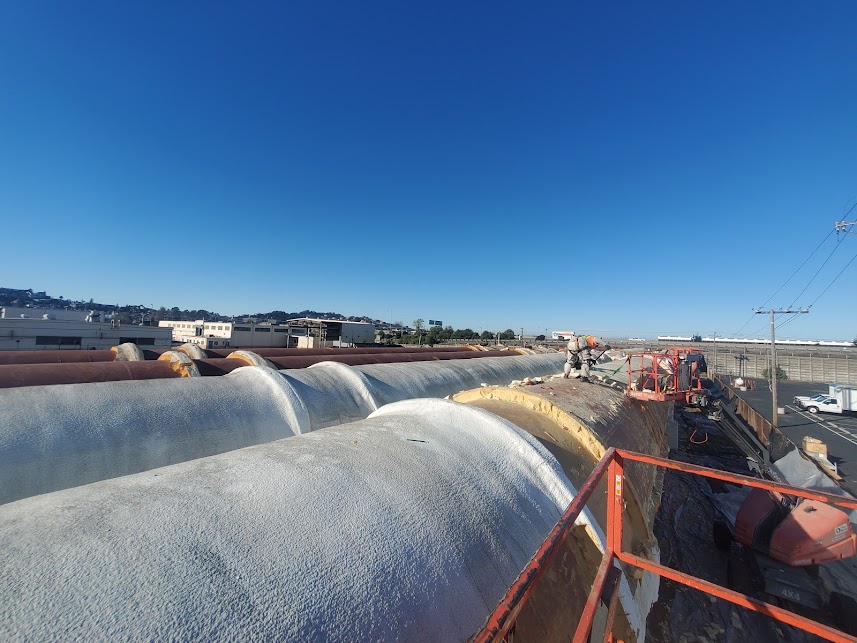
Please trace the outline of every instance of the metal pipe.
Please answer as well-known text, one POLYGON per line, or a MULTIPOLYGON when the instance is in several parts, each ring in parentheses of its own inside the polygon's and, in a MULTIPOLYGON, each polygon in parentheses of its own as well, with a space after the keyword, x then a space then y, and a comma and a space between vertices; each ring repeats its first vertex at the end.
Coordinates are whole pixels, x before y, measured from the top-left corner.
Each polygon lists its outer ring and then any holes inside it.
POLYGON ((0 351, 0 365, 29 364, 65 363, 96 362, 113 362, 116 354, 110 350, 11 350, 9 351, 0 351))
POLYGON ((327 361, 342 363, 350 365, 415 362, 441 360, 466 359, 493 357, 504 357, 521 356, 517 353, 510 351, 495 351, 487 352, 466 351, 462 352, 443 352, 399 353, 343 355, 310 356, 304 357, 267 357, 279 369, 305 368, 317 363, 327 361))
MULTIPOLYGON (((181 376, 166 362, 155 360, 124 362, 97 362, 18 364, 0 365, 0 388, 95 382, 171 378, 181 376)), ((352 365, 411 362, 443 360, 518 356, 514 351, 491 351, 487 352, 465 351, 460 352, 442 351, 425 351, 417 353, 332 354, 280 357, 269 358, 277 369, 305 368, 324 361, 332 361, 352 365)), ((201 376, 221 376, 248 364, 241 359, 217 358, 194 360, 201 376)))
MULTIPOLYGON (((443 347, 366 347, 344 348, 283 348, 245 347, 244 350, 249 350, 263 357, 282 357, 295 356, 353 354, 384 354, 430 352, 453 352, 474 351, 475 349, 462 346, 445 346, 443 347)), ((225 357, 241 348, 231 348, 227 349, 205 349, 211 357, 225 357)))
MULTIPOLYGON (((116 356, 115 350, 106 350, 19 350, 0 351, 0 365, 11 364, 73 363, 86 362, 113 362, 116 356)), ((413 347, 409 346, 397 347, 313 348, 280 348, 248 347, 244 350, 250 350, 261 356, 297 356, 320 355, 435 352, 457 352, 478 350, 473 347, 463 345, 457 346, 413 347)), ((242 348, 230 348, 226 349, 206 349, 203 351, 213 358, 226 357, 242 348)), ((142 352, 147 360, 153 360, 172 349, 143 349, 142 352)))
MULTIPOLYGON (((426 351, 418 353, 344 354, 332 354, 278 357, 274 356, 265 356, 277 369, 284 370, 306 368, 322 362, 335 362, 354 366, 369 364, 420 362, 425 361, 480 358, 491 357, 512 357, 521 355, 512 351, 502 351, 480 352, 473 351, 457 352, 437 352, 426 351)), ((248 364, 237 359, 226 357, 195 360, 202 376, 216 376, 223 375, 248 364)))
POLYGON ((76 384, 83 383, 174 378, 182 376, 172 369, 167 361, 140 361, 138 362, 91 362, 69 363, 19 364, 0 365, 0 388, 9 388, 64 384, 76 384))

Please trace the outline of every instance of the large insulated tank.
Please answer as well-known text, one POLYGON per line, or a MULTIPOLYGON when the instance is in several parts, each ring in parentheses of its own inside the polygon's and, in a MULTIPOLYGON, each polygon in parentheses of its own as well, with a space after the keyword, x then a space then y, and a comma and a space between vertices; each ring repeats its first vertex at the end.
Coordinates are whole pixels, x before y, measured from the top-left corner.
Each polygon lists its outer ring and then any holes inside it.
MULTIPOLYGON (((643 402, 626 397, 623 389, 569 379, 555 378, 542 384, 522 387, 483 387, 455 394, 452 399, 477 406, 507 419, 528 432, 555 456, 573 485, 580 488, 610 446, 665 457, 668 453, 666 434, 673 404, 643 402)), ((600 555, 592 550, 595 540, 573 533, 563 544, 557 562, 550 567, 519 616, 516 631, 529 631, 535 640, 555 640, 563 632, 573 632, 600 562, 600 555), (572 559, 578 562, 574 566, 561 563, 572 559)), ((623 549, 656 562, 660 562, 660 551, 653 529, 662 490, 662 471, 649 465, 629 461, 625 467, 623 549)), ((643 615, 631 625, 639 637, 645 634, 645 618, 659 595, 659 576, 622 564, 637 609, 628 613, 643 615)), ((605 531, 607 524, 607 480, 605 476, 597 486, 588 505, 597 524, 605 531)))
MULTIPOLYGON (((476 633, 538 548, 576 492, 556 460, 538 441, 506 420, 477 408, 441 400, 413 400, 386 406, 364 420, 295 437, 14 502, 0 507, 0 596, 0 640, 296 640, 305 641, 356 640, 464 641, 476 633)), ((604 540, 585 512, 579 527, 604 540)), ((634 609, 623 580, 620 612, 634 609)), ((624 613, 616 621, 628 632, 624 613)))
POLYGON ((392 364, 375 364, 353 367, 328 361, 309 368, 278 372, 264 367, 244 366, 221 378, 188 378, 0 389, 0 503, 245 447, 360 419, 389 402, 421 397, 442 397, 483 384, 507 384, 513 380, 558 373, 565 358, 559 353, 554 354, 392 364))

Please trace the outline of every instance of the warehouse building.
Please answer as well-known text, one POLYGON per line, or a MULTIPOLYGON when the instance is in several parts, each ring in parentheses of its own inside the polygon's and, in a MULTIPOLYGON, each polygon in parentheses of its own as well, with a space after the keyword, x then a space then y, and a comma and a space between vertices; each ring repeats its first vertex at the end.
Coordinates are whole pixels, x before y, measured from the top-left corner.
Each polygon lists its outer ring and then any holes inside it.
MULTIPOLYGON (((101 321, 99 314, 84 314, 82 320, 52 319, 41 316, 35 318, 19 317, 0 317, 0 350, 40 350, 49 349, 72 350, 105 350, 123 343, 134 343, 143 348, 158 349, 167 349, 171 347, 172 338, 169 329, 148 326, 101 321)), ((54 311, 60 313, 74 311, 54 311)))
POLYGON ((307 318, 302 318, 283 323, 230 322, 165 320, 159 322, 159 327, 172 329, 172 342, 177 343, 191 343, 204 348, 232 348, 297 347, 301 348, 346 347, 370 344, 374 343, 375 327, 372 323, 352 322, 307 318))

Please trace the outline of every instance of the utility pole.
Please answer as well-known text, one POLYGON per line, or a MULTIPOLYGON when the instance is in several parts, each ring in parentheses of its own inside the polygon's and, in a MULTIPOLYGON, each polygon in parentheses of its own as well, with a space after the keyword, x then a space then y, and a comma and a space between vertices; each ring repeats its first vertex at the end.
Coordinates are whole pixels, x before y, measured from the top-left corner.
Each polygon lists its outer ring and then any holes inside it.
POLYGON ((773 408, 772 425, 774 429, 779 429, 778 412, 778 370, 775 337, 775 316, 778 314, 805 314, 809 312, 809 308, 794 310, 788 308, 781 310, 772 309, 765 311, 758 309, 754 310, 755 314, 770 314, 771 350, 771 383, 773 408))
POLYGON ((717 362, 717 345, 716 343, 717 339, 717 335, 716 330, 713 335, 714 362, 712 371, 712 375, 716 374, 717 362))

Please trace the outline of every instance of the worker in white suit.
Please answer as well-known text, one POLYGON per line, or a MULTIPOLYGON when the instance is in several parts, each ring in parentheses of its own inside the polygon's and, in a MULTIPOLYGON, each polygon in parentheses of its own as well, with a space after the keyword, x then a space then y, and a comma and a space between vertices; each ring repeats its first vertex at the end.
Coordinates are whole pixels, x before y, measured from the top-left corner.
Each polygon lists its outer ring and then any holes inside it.
MULTIPOLYGON (((603 343, 601 339, 591 335, 583 336, 576 336, 573 332, 568 342, 566 352, 566 362, 564 366, 563 378, 570 378, 573 369, 580 369, 580 380, 588 383, 591 370, 591 366, 594 362, 592 351, 601 347, 603 343)), ((604 346, 603 350, 609 349, 609 346, 604 346)))

